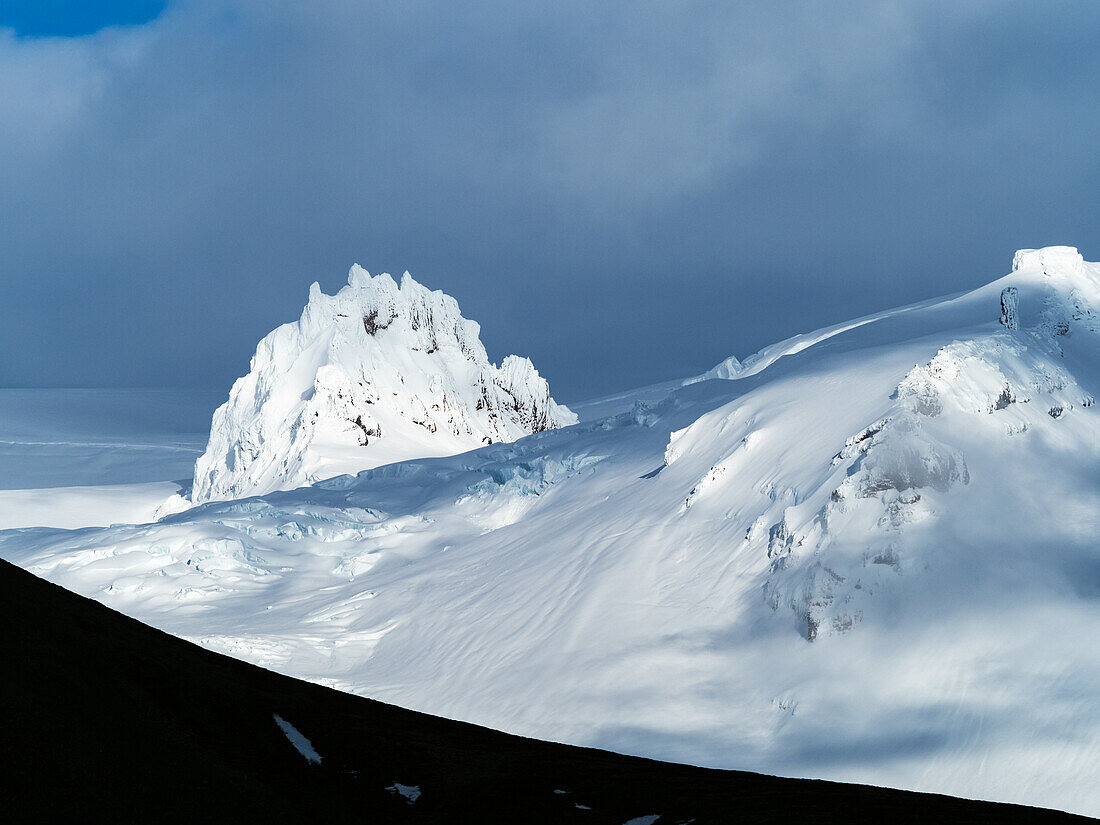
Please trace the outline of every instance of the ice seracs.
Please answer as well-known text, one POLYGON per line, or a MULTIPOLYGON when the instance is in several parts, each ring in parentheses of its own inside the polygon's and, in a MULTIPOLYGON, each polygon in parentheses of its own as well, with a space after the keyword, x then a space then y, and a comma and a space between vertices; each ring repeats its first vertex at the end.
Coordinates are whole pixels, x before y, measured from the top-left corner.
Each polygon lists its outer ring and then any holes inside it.
POLYGON ((291 488, 342 473, 353 473, 396 461, 457 453, 577 422, 572 412, 552 399, 548 385, 528 359, 510 355, 498 367, 491 363, 479 338, 479 324, 462 317, 456 300, 439 291, 431 291, 405 273, 399 286, 388 273, 372 277, 357 264, 350 269, 347 286, 331 297, 312 284, 308 302, 299 321, 278 327, 259 343, 248 374, 234 382, 229 399, 214 414, 208 447, 196 463, 192 502, 237 498, 291 488))
POLYGON ((1068 246, 1050 246, 1037 249, 1018 249, 1013 257, 1012 272, 1028 269, 1042 269, 1046 275, 1051 272, 1058 271, 1071 275, 1080 275, 1083 271, 1085 263, 1077 248, 1068 246))

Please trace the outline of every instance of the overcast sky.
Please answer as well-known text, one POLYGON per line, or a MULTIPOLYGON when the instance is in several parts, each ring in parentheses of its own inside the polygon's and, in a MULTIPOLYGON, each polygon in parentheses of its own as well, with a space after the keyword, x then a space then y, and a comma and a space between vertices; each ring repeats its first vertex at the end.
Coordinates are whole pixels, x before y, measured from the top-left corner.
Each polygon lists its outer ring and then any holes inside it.
POLYGON ((373 272, 404 272, 457 297, 465 315, 480 322, 490 356, 530 355, 559 398, 569 401, 701 372, 731 353, 741 357, 778 338, 890 306, 976 286, 1006 272, 1015 248, 1065 242, 1100 257, 1100 3, 995 0, 690 2, 388 2, 244 0, 86 3, 76 18, 51 2, 0 5, 0 386, 230 386, 267 330, 298 316, 312 280, 335 292, 354 261, 373 272))

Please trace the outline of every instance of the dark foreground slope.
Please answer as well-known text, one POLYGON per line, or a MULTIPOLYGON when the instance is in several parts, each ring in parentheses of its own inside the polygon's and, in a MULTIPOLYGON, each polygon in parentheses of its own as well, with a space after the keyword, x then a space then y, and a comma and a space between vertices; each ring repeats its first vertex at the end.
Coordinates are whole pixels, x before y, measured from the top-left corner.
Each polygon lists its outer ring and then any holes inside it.
POLYGON ((1084 822, 1062 813, 867 787, 693 768, 531 740, 404 710, 289 678, 198 648, 41 580, 5 562, 0 562, 0 619, 4 643, 4 675, 0 682, 0 819, 6 821, 237 822, 410 822, 623 823, 635 817, 660 814, 659 823, 754 822, 1084 822), (277 713, 309 739, 323 760, 318 766, 303 758, 274 722, 277 713), (414 804, 386 789, 396 782, 420 788, 422 795, 414 804))

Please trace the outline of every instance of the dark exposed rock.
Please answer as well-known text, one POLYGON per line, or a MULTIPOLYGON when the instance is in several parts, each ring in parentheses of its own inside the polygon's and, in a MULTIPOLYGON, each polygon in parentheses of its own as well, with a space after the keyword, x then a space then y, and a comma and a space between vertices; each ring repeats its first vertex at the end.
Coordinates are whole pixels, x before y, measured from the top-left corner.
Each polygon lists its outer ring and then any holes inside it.
POLYGON ((1019 328, 1018 308, 1018 291, 1016 287, 1007 287, 1002 290, 1000 298, 1000 304, 1001 310, 1000 321, 1001 325, 1011 330, 1015 330, 1019 328))

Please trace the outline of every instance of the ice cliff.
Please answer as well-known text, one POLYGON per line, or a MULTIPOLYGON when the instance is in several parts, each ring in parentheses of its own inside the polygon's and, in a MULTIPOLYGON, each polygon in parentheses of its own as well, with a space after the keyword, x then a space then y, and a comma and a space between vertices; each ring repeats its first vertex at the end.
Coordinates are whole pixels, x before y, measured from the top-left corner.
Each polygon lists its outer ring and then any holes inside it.
POLYGON ((278 327, 260 341, 247 374, 234 383, 228 401, 214 413, 208 446, 196 464, 192 499, 194 503, 256 495, 300 486, 335 474, 356 472, 396 461, 464 452, 488 443, 507 442, 529 434, 576 423, 575 414, 552 399, 548 385, 528 359, 510 354, 499 367, 490 362, 479 337, 479 324, 462 317, 456 300, 440 291, 431 291, 405 273, 399 286, 388 273, 373 277, 356 264, 350 271, 347 285, 330 297, 314 282, 300 320, 278 327))

